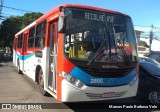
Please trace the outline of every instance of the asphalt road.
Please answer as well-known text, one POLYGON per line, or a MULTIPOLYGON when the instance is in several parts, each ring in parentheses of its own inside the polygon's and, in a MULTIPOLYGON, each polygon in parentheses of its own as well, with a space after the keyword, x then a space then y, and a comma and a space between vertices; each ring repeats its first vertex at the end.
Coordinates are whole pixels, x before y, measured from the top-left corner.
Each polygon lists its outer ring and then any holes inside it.
POLYGON ((133 112, 137 111, 144 112, 160 112, 160 110, 139 109, 106 109, 108 108, 108 104, 121 104, 144 103, 143 101, 132 98, 128 99, 116 100, 105 101, 100 103, 98 102, 92 104, 90 103, 61 103, 57 102, 55 98, 51 97, 42 96, 39 92, 39 89, 36 83, 34 82, 29 78, 25 75, 20 75, 16 73, 16 70, 11 61, 9 62, 5 61, 7 62, 1 62, 0 64, 0 105, 2 105, 1 103, 11 103, 15 104, 19 103, 23 105, 25 103, 30 103, 28 104, 37 103, 42 103, 47 106, 45 107, 51 108, 49 107, 57 105, 59 108, 52 109, 32 110, 5 110, 1 109, 0 112, 10 111, 15 112, 22 112, 26 111, 39 112, 118 112, 116 111, 123 112, 133 112), (101 104, 103 104, 103 107, 106 105, 106 108, 103 108, 101 110, 101 104), (99 108, 94 108, 94 107, 98 106, 97 107, 99 106, 99 108), (86 108, 89 107, 91 107, 90 108, 86 108), (92 108, 93 106, 93 109, 90 109, 92 108))

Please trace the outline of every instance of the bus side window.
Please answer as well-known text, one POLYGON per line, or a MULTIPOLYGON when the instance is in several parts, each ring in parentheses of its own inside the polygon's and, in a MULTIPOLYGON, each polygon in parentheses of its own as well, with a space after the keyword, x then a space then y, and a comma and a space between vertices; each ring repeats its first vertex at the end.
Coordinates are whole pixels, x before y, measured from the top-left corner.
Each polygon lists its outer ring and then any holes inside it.
POLYGON ((22 48, 22 41, 23 37, 22 36, 24 35, 21 34, 19 35, 18 35, 17 48, 22 48))
POLYGON ((43 21, 43 22, 37 25, 36 30, 35 44, 35 47, 39 48, 43 48, 45 44, 45 40, 46 30, 46 21, 43 21))
POLYGON ((14 39, 14 46, 13 47, 15 51, 17 48, 17 43, 18 45, 17 38, 16 36, 14 39))
POLYGON ((35 31, 35 27, 34 27, 30 29, 29 32, 28 44, 28 48, 30 48, 34 47, 34 43, 35 31))
POLYGON ((54 50, 54 46, 55 32, 55 26, 56 25, 52 24, 50 26, 50 55, 53 56, 55 51, 54 50))

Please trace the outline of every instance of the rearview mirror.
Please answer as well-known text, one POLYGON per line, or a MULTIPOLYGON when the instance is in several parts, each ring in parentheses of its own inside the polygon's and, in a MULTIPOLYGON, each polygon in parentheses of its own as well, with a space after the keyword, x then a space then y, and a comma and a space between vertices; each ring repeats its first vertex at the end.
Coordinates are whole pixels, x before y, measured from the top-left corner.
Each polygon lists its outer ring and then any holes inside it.
POLYGON ((58 32, 61 33, 65 33, 66 31, 66 16, 60 16, 58 22, 58 32))

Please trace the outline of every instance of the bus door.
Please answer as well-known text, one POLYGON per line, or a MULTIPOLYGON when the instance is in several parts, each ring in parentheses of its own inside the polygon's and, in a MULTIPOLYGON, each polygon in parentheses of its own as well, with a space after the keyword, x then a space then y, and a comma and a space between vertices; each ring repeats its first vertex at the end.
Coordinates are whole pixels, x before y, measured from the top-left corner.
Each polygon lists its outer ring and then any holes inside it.
POLYGON ((48 79, 49 89, 56 93, 56 70, 57 60, 56 62, 57 56, 57 29, 56 25, 58 25, 54 22, 52 23, 50 23, 49 27, 50 41, 50 49, 49 64, 49 75, 48 79))
POLYGON ((26 72, 25 67, 26 69, 25 64, 26 66, 25 61, 25 56, 27 51, 26 51, 27 37, 29 35, 25 34, 23 36, 23 41, 21 42, 23 42, 22 55, 22 62, 23 60, 22 64, 23 62, 22 66, 22 70, 25 72, 26 72))

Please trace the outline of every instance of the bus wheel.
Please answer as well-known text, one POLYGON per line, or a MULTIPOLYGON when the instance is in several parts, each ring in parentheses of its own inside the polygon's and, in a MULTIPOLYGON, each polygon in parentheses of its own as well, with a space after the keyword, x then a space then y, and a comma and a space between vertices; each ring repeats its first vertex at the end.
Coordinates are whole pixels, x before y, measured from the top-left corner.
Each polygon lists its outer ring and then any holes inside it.
POLYGON ((42 68, 41 70, 40 68, 38 81, 40 92, 43 96, 48 96, 47 90, 46 92, 44 89, 44 80, 42 68))
POLYGON ((18 59, 17 66, 17 70, 18 74, 22 74, 22 71, 20 69, 20 63, 18 59))
POLYGON ((156 105, 160 104, 160 93, 159 92, 155 90, 151 90, 150 92, 149 90, 148 98, 149 102, 153 104, 157 104, 156 105))

